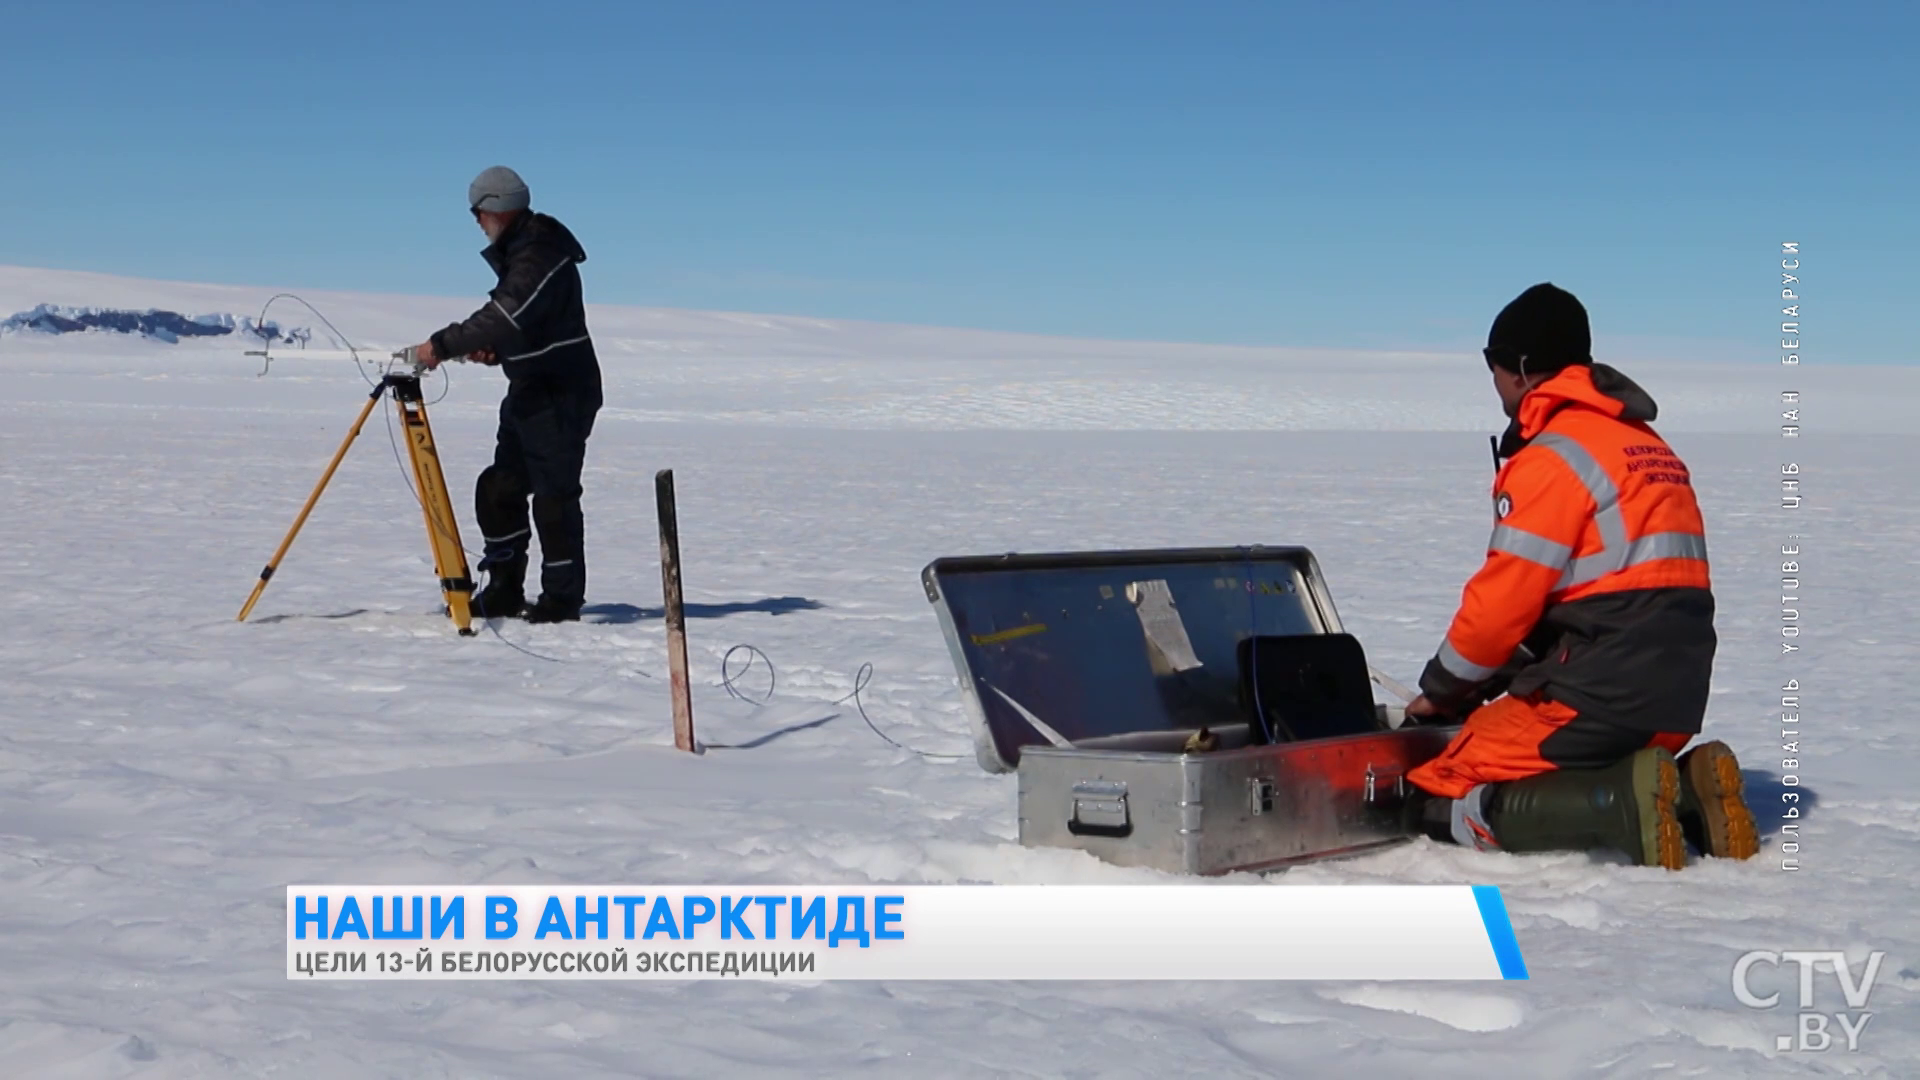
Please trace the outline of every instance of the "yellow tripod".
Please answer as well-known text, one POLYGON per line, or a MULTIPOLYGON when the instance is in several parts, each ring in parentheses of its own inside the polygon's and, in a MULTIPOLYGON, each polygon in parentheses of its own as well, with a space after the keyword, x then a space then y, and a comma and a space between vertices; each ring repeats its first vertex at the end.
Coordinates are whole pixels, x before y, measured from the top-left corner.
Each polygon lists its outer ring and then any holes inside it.
POLYGON ((279 547, 261 573, 252 592, 236 619, 244 621, 265 589, 317 501, 380 398, 391 391, 404 431, 438 577, 450 615, 462 636, 473 636, 469 606, 473 585, 421 393, 420 377, 415 373, 385 375, 372 393, 279 547))

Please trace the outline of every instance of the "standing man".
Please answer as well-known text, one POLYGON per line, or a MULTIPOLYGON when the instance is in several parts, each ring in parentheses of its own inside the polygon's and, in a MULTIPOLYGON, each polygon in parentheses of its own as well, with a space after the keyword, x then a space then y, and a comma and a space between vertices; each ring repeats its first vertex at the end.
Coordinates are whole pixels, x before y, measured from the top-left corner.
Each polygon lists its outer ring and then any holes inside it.
POLYGON ((1494 319, 1484 356, 1510 425, 1495 450, 1497 474, 1492 491, 1495 522, 1484 564, 1465 586, 1460 606, 1407 711, 1417 721, 1466 715, 1462 730, 1440 755, 1407 775, 1430 798, 1416 800, 1417 829, 1482 850, 1533 851, 1615 848, 1639 864, 1681 869, 1688 837, 1706 854, 1744 859, 1758 852, 1754 819, 1744 801, 1738 763, 1725 743, 1713 741, 1673 758, 1702 728, 1717 642, 1704 524, 1686 465, 1649 425, 1658 412, 1652 398, 1623 374, 1591 359, 1588 313, 1573 295, 1546 282, 1527 289, 1494 319))
POLYGON ((470 211, 490 242, 481 254, 499 278, 488 303, 464 320, 436 332, 417 352, 428 369, 449 358, 465 356, 503 368, 509 386, 501 404, 495 458, 476 483, 476 517, 485 542, 478 570, 488 572, 487 586, 475 599, 475 611, 484 618, 523 615, 529 622, 546 623, 578 620, 586 585, 581 477, 587 440, 603 402, 601 374, 586 322, 579 263, 586 261, 584 250, 567 228, 551 216, 530 210, 529 188, 513 170, 498 165, 482 171, 469 187, 470 211), (529 608, 524 591, 530 535, 528 497, 541 548, 541 595, 529 608))

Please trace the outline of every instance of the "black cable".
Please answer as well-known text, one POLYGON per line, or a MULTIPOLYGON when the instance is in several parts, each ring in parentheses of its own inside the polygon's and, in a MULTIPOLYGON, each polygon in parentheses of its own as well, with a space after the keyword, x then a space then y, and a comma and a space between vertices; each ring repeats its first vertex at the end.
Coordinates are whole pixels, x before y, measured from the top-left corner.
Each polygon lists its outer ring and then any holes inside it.
MULTIPOLYGON (((375 380, 367 379, 365 370, 354 346, 327 318, 312 305, 296 294, 290 293, 280 293, 268 299, 263 306, 259 323, 264 327, 267 312, 275 301, 283 298, 290 299, 302 305, 333 333, 336 340, 342 344, 354 358, 357 368, 365 381, 371 386, 375 384, 375 380)), ((268 355, 268 366, 272 356, 268 355)))
POLYGON ((771 661, 761 650, 751 644, 736 644, 727 650, 722 659, 721 672, 722 686, 730 696, 756 706, 764 705, 772 698, 776 684, 777 674, 771 661), (757 700, 749 698, 739 690, 730 671, 730 665, 734 655, 743 650, 749 653, 747 661, 739 674, 743 675, 753 666, 755 656, 764 662, 769 672, 769 683, 765 694, 757 700))
MULTIPOLYGON (((773 664, 763 651, 749 644, 739 644, 730 648, 722 659, 722 685, 729 695, 759 708, 771 699, 775 673, 773 664), (751 668, 755 656, 765 663, 769 671, 769 687, 765 696, 757 700, 741 692, 735 684, 735 678, 729 668, 729 661, 734 654, 743 650, 750 654, 746 666, 741 669, 741 675, 751 668)), ((852 692, 828 703, 836 706, 850 701, 869 729, 889 745, 925 758, 940 759, 963 759, 968 755, 929 752, 900 743, 882 732, 864 708, 862 691, 870 684, 874 669, 872 663, 863 663, 855 676, 855 683, 852 692)))
POLYGON ((450 373, 446 361, 436 365, 435 370, 441 375, 443 386, 439 397, 430 402, 423 401, 423 405, 436 405, 445 400, 450 393, 450 373))
POLYGON ((1257 659, 1259 650, 1258 641, 1258 607, 1256 598, 1253 563, 1250 554, 1245 559, 1246 576, 1245 587, 1249 601, 1250 620, 1249 625, 1250 637, 1248 645, 1248 677, 1253 687, 1255 715, 1266 742, 1271 745, 1274 741, 1272 729, 1264 710, 1261 698, 1257 659))

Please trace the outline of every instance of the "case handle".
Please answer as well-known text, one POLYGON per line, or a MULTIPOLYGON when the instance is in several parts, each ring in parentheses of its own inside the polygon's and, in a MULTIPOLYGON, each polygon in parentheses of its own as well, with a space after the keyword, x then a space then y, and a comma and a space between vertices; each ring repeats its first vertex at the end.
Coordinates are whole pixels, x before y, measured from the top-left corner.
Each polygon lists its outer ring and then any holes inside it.
POLYGON ((1122 839, 1133 832, 1127 801, 1127 790, 1124 782, 1095 780, 1077 782, 1071 790, 1072 807, 1068 823, 1069 834, 1122 839))

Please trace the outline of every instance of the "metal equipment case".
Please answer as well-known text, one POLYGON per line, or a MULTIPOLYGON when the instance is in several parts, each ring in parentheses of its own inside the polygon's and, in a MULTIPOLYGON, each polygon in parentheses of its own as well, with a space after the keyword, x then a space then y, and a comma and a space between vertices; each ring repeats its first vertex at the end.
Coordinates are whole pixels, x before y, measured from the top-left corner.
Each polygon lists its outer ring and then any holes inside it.
POLYGON ((1110 863, 1201 875, 1260 870, 1373 849, 1408 838, 1398 818, 1407 789, 1403 774, 1439 753, 1458 727, 1396 727, 1400 710, 1378 705, 1348 732, 1289 742, 1258 708, 1258 680, 1242 669, 1248 637, 1345 633, 1312 553, 1303 547, 1250 547, 962 557, 935 560, 921 576, 951 651, 972 717, 977 760, 989 772, 1017 771, 1020 843, 1082 850, 1110 863))

